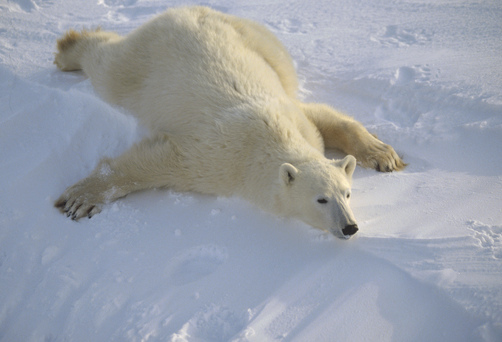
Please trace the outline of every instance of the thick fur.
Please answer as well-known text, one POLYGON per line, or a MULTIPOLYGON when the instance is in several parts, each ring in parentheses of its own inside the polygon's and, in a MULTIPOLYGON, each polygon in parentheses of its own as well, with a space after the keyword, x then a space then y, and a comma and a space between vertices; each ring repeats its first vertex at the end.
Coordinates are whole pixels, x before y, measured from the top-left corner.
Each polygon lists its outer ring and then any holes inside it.
POLYGON ((356 160, 350 155, 340 161, 327 160, 324 155, 324 147, 336 148, 354 156, 361 165, 383 171, 401 170, 405 165, 392 148, 371 135, 360 123, 326 105, 302 103, 296 97, 298 83, 292 60, 284 47, 272 33, 259 24, 202 7, 170 9, 124 37, 102 30, 77 32, 72 30, 58 41, 55 63, 62 71, 83 70, 99 94, 108 101, 126 108, 137 116, 141 123, 150 129, 151 135, 117 158, 102 160, 93 173, 64 192, 55 205, 75 219, 96 214, 103 204, 138 190, 156 187, 169 187, 179 191, 190 191, 227 196, 236 195, 243 197, 263 208, 281 215, 295 216, 309 224, 341 236, 344 226, 356 224, 347 200, 356 160))

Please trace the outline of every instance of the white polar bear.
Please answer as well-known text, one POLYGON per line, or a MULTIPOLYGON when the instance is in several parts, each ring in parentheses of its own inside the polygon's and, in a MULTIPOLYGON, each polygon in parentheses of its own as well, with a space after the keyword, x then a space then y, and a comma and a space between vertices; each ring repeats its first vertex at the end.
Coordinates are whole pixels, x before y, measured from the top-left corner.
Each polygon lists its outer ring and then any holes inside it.
POLYGON ((150 129, 151 135, 115 159, 103 159, 91 175, 67 189, 54 204, 74 219, 97 214, 103 205, 138 190, 166 186, 177 191, 189 191, 226 196, 240 196, 264 209, 280 215, 296 217, 310 225, 330 232, 338 237, 347 238, 357 232, 357 224, 349 205, 351 180, 357 159, 361 165, 383 171, 401 170, 405 165, 393 149, 370 134, 361 124, 326 105, 302 103, 297 98, 297 76, 288 52, 272 33, 259 24, 202 7, 191 7, 168 10, 124 37, 101 30, 76 32, 71 30, 58 41, 55 63, 62 71, 83 70, 99 94, 112 103, 124 107, 137 116, 140 122, 150 129), (338 149, 348 154, 343 160, 329 160, 324 155, 324 147, 338 149))

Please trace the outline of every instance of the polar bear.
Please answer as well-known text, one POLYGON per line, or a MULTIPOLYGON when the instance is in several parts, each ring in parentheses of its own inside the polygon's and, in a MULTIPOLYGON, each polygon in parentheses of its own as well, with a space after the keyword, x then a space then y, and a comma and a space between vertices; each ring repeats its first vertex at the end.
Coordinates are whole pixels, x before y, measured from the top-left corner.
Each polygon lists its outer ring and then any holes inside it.
POLYGON ((222 196, 240 196, 264 209, 280 215, 297 218, 314 227, 330 232, 339 238, 348 238, 358 231, 357 223, 349 206, 352 175, 358 161, 362 166, 384 171, 401 170, 405 165, 394 149, 368 132, 360 123, 324 104, 302 103, 297 97, 298 80, 291 58, 285 48, 269 30, 254 22, 218 12, 205 7, 188 7, 168 10, 124 37, 100 30, 78 32, 71 30, 58 40, 55 63, 62 71, 83 70, 99 94, 110 103, 124 107, 138 118, 139 122, 149 128, 151 135, 133 146, 122 155, 113 159, 103 158, 90 176, 67 189, 55 203, 56 207, 73 219, 91 217, 100 211, 103 205, 138 190, 167 186, 176 191, 191 191, 222 196), (348 155, 342 160, 328 160, 323 153, 325 148, 339 149, 348 155))

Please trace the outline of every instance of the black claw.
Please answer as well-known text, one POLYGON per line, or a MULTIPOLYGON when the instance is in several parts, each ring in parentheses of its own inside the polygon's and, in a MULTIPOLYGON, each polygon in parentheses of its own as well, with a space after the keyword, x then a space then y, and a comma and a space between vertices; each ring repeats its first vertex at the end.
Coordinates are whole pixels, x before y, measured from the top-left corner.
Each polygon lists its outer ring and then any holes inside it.
POLYGON ((380 166, 381 165, 377 164, 376 169, 376 171, 380 172, 381 171, 380 166))
POLYGON ((74 211, 72 216, 72 220, 76 220, 77 218, 77 213, 82 206, 82 204, 81 204, 77 206, 74 211))
POLYGON ((75 201, 70 202, 66 201, 65 205, 65 209, 64 210, 67 214, 68 212, 73 213, 72 207, 73 209, 75 202, 75 201))
POLYGON ((89 210, 87 212, 87 216, 89 219, 93 216, 91 212, 92 212, 92 211, 95 207, 96 206, 91 206, 89 210))

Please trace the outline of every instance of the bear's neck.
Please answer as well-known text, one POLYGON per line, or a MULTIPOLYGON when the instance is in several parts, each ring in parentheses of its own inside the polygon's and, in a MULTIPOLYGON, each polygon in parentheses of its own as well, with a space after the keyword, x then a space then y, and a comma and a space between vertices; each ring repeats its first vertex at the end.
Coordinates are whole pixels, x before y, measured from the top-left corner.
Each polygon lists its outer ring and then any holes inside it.
POLYGON ((324 159, 325 157, 321 152, 310 145, 297 131, 292 131, 289 135, 287 139, 281 139, 271 142, 266 139, 260 141, 256 141, 253 150, 253 155, 249 162, 255 164, 251 167, 248 167, 242 182, 242 187, 239 191, 238 195, 253 203, 266 211, 281 215, 286 215, 280 200, 280 195, 282 187, 282 182, 279 171, 281 165, 285 163, 296 165, 315 160, 324 159))

